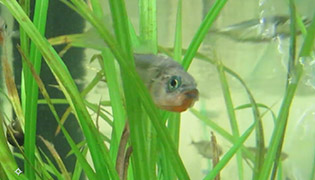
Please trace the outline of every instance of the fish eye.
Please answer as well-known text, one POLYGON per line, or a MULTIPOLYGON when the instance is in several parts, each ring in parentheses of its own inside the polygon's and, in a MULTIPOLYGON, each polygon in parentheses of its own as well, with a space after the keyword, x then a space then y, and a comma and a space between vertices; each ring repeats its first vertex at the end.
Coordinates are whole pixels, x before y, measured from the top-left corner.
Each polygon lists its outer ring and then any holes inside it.
POLYGON ((7 28, 7 24, 4 23, 2 27, 3 30, 6 30, 7 28))
POLYGON ((177 76, 172 76, 169 81, 168 84, 168 89, 170 90, 174 90, 178 88, 181 84, 181 78, 177 76))

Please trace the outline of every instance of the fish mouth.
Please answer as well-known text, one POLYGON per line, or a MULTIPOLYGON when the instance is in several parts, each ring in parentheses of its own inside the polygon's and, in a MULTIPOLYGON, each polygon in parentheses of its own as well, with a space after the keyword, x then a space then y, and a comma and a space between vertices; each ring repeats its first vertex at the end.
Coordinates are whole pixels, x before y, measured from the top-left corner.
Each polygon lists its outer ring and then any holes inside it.
POLYGON ((180 99, 180 101, 179 105, 167 106, 163 106, 162 109, 165 109, 169 111, 177 112, 181 112, 185 111, 190 107, 194 105, 195 101, 197 101, 199 97, 199 91, 197 89, 193 89, 191 90, 187 90, 181 93, 178 98, 180 99))
POLYGON ((199 91, 196 89, 192 89, 194 90, 189 90, 184 92, 184 95, 187 97, 185 98, 191 99, 198 100, 199 96, 199 91))

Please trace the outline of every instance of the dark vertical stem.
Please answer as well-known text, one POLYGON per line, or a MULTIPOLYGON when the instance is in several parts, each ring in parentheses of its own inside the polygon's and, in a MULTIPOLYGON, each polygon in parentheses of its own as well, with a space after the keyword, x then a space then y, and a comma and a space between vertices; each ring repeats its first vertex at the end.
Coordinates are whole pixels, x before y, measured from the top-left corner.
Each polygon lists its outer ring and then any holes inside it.
MULTIPOLYGON (((219 162, 219 155, 220 157, 219 149, 216 138, 213 132, 211 132, 211 139, 212 149, 213 159, 212 158, 213 169, 219 162)), ((214 180, 218 180, 222 179, 220 177, 220 171, 216 176, 214 180)))

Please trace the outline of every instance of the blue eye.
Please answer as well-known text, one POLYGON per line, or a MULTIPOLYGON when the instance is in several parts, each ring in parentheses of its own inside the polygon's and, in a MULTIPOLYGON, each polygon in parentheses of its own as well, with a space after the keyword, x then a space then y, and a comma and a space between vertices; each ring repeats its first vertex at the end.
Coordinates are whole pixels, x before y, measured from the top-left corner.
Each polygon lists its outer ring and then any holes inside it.
POLYGON ((181 78, 177 76, 172 76, 169 81, 168 84, 168 89, 170 90, 174 90, 178 88, 181 84, 181 78))

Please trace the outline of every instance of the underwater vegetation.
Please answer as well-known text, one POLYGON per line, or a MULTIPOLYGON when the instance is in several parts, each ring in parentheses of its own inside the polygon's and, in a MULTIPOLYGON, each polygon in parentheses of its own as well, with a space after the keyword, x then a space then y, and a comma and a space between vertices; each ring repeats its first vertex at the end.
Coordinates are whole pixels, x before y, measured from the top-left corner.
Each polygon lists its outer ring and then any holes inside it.
MULTIPOLYGON (((36 0, 35 4, 29 1, 0 0, 3 7, 7 9, 19 25, 19 44, 13 44, 13 48, 18 50, 22 64, 20 83, 13 76, 14 67, 7 44, 10 38, 4 23, 0 30, 1 56, 1 74, 3 81, 0 92, 1 96, 13 110, 13 118, 6 114, 1 107, 0 116, 0 179, 119 179, 130 179, 143 180, 154 179, 185 180, 192 179, 187 170, 179 151, 181 116, 180 112, 186 111, 211 128, 211 141, 192 142, 200 154, 212 160, 212 167, 202 179, 220 179, 222 171, 229 163, 232 158, 236 156, 237 179, 244 180, 244 160, 251 169, 251 175, 253 180, 278 179, 284 177, 281 168, 281 162, 289 158, 282 150, 291 105, 304 71, 303 59, 314 58, 315 17, 303 21, 296 9, 294 0, 288 2, 289 16, 271 18, 277 25, 288 24, 289 31, 284 32, 290 41, 287 78, 285 90, 279 111, 274 113, 272 107, 256 102, 255 97, 245 81, 231 68, 227 67, 218 59, 209 57, 198 50, 208 33, 242 31, 236 27, 243 24, 257 24, 257 20, 240 23, 223 30, 211 30, 211 27, 220 14, 228 0, 218 0, 213 3, 190 42, 188 48, 184 49, 182 43, 182 0, 177 0, 176 22, 173 47, 168 48, 160 46, 157 36, 157 2, 153 0, 139 0, 139 32, 137 33, 127 13, 125 0, 112 0, 106 1, 112 23, 108 23, 103 10, 105 1, 99 0, 84 1, 80 0, 60 0, 65 6, 85 20, 89 27, 86 31, 60 35, 49 38, 45 36, 47 17, 50 2, 45 0, 36 0), (198 87, 192 75, 186 72, 192 63, 197 59, 209 64, 217 70, 231 132, 220 126, 203 114, 201 109, 193 106, 200 96, 198 87), (91 63, 96 63, 99 69, 84 87, 78 84, 67 62, 67 53, 75 48, 93 49, 94 55, 89 58, 91 63), (41 113, 39 104, 46 104, 58 126, 51 129, 57 137, 62 135, 70 149, 64 157, 57 148, 63 149, 51 140, 37 133, 37 113, 41 113), (241 84, 248 100, 246 104, 234 107, 229 80, 230 76, 241 84), (100 84, 106 84, 109 99, 92 102, 85 97, 100 84), (236 112, 247 109, 253 118, 250 125, 244 130, 239 130, 236 112), (262 120, 266 113, 271 113, 274 120, 270 141, 266 141, 262 120), (48 84, 43 77, 46 72, 41 72, 42 62, 47 65, 57 84, 48 84), (221 136, 232 145, 226 151, 222 150, 215 136, 221 136), (110 136, 102 133, 99 121, 103 122, 111 128, 110 136), (251 134, 255 139, 255 148, 243 145, 251 134), (47 90, 52 87, 63 93, 61 97, 55 97, 47 90), (303 43, 299 48, 296 44, 296 38, 300 33, 303 37, 303 43), (80 124, 77 128, 66 126, 70 120, 80 124), (70 156, 75 157, 71 168, 65 163, 70 156), (66 107, 62 112, 56 110, 60 104, 66 107), (23 167, 19 166, 17 160, 23 161, 23 167), (69 133, 70 130, 75 130, 77 134, 69 133), (39 141, 44 146, 38 147, 39 141), (13 152, 11 145, 15 147, 13 152)), ((268 39, 256 39, 253 41, 267 41, 280 34, 276 32, 268 39)), ((311 173, 310 180, 314 179, 315 172, 311 173)), ((315 169, 315 160, 312 166, 315 169)))

